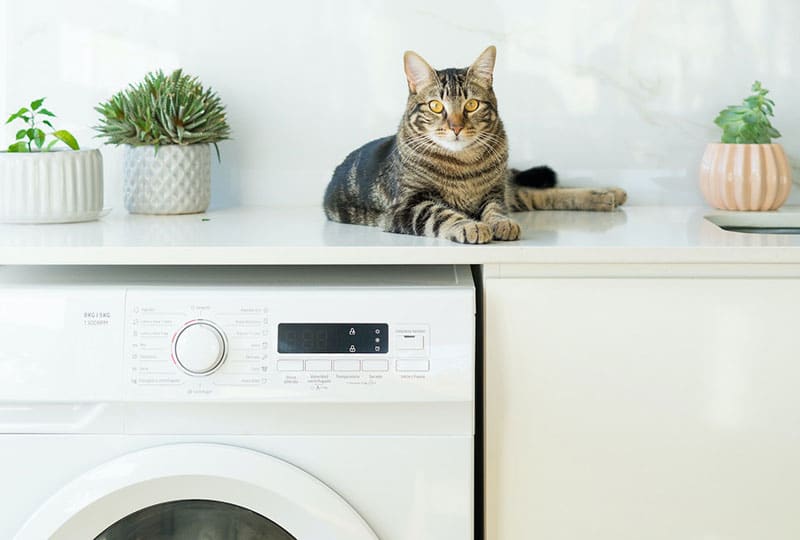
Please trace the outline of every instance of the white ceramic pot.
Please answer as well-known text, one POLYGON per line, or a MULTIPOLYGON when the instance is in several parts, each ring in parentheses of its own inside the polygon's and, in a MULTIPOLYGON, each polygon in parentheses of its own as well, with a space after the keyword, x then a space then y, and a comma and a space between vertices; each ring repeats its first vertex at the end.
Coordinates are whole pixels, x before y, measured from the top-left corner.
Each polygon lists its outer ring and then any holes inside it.
POLYGON ((85 221, 99 218, 103 210, 103 177, 102 156, 98 149, 76 151, 64 150, 45 152, 18 153, 0 152, 0 222, 11 223, 52 223, 85 221))
POLYGON ((156 153, 154 146, 126 146, 124 160, 124 200, 126 209, 132 213, 155 214, 183 214, 204 212, 208 207, 210 201, 211 181, 211 160, 210 145, 206 144, 196 145, 161 145, 156 153))

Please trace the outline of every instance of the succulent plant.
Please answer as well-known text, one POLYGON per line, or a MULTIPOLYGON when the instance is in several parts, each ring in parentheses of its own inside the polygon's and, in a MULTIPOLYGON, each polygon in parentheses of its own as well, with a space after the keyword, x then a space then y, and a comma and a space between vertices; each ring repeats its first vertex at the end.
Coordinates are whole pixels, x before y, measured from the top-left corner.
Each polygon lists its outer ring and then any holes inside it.
POLYGON ((766 97, 769 91, 761 86, 760 81, 755 81, 751 88, 753 94, 743 100, 743 104, 738 106, 730 106, 720 112, 714 122, 718 126, 723 129, 721 143, 756 144, 769 144, 773 138, 777 138, 782 135, 771 124, 769 117, 773 116, 774 101, 766 97))
POLYGON ((217 94, 211 88, 205 89, 197 78, 183 73, 182 69, 177 69, 167 76, 160 70, 146 75, 143 81, 115 94, 107 101, 98 105, 95 110, 101 114, 100 124, 94 128, 108 144, 140 146, 152 145, 157 149, 162 145, 214 144, 219 159, 218 142, 229 138, 230 130, 226 120, 226 111, 217 94))

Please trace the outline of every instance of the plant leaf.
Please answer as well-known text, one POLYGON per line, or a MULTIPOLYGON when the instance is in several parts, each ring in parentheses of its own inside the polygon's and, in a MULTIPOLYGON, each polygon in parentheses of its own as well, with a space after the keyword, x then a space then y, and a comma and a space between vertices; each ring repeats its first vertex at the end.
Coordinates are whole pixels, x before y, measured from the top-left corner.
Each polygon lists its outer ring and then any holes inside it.
POLYGON ((48 143, 45 149, 47 150, 45 151, 50 151, 54 145, 58 143, 59 141, 59 139, 54 139, 48 143))
POLYGON ((25 129, 20 129, 16 134, 15 139, 18 140, 22 139, 26 136, 27 130, 25 129))
POLYGON ((28 148, 27 144, 23 141, 19 141, 10 145, 8 148, 8 152, 18 153, 21 152, 28 152, 28 148))
POLYGON ((729 109, 724 109, 726 110, 721 111, 717 117, 713 122, 720 127, 724 127, 728 123, 740 121, 742 115, 729 109))
POLYGON ((747 106, 750 109, 754 109, 758 107, 762 103, 762 99, 758 96, 750 96, 744 100, 744 102, 747 106))
POLYGON ((754 112, 750 112, 746 113, 743 117, 744 122, 748 124, 753 124, 757 123, 760 119, 761 114, 760 116, 758 113, 754 112))
POLYGON ((38 114, 47 116, 52 117, 56 117, 56 115, 47 109, 43 108, 37 111, 38 114))
POLYGON ((42 123, 48 126, 52 129, 54 129, 54 128, 51 122, 47 120, 43 120, 42 123))
POLYGON ((65 130, 57 130, 59 131, 54 131, 52 135, 57 138, 63 142, 73 150, 79 150, 79 145, 76 139, 72 134, 65 130))
POLYGON ((37 147, 41 149, 44 143, 46 135, 41 129, 35 128, 34 131, 34 142, 37 147))
POLYGON ((30 103, 30 106, 33 111, 35 111, 40 108, 43 102, 44 102, 45 98, 42 98, 35 100, 30 103))
POLYGON ((18 118, 22 117, 27 123, 27 117, 22 116, 26 113, 30 111, 26 108, 24 107, 22 108, 21 108, 15 113, 10 116, 6 122, 6 124, 7 124, 18 118))

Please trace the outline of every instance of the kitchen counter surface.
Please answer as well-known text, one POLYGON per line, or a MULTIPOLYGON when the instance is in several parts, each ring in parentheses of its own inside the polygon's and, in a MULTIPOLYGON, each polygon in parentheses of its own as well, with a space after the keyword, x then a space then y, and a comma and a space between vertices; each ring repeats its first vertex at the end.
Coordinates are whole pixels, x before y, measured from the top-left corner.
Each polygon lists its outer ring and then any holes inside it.
MULTIPOLYGON (((182 265, 433 264, 572 263, 800 263, 800 235, 751 234, 724 231, 703 217, 710 214, 727 215, 704 207, 629 207, 610 213, 536 211, 514 215, 524 228, 521 242, 498 242, 481 246, 460 245, 442 240, 384 233, 377 228, 329 223, 319 207, 277 208, 247 207, 217 210, 198 215, 170 216, 130 215, 119 209, 97 222, 51 225, 0 225, 0 264, 182 265)), ((782 209, 781 214, 800 214, 800 207, 782 209)))

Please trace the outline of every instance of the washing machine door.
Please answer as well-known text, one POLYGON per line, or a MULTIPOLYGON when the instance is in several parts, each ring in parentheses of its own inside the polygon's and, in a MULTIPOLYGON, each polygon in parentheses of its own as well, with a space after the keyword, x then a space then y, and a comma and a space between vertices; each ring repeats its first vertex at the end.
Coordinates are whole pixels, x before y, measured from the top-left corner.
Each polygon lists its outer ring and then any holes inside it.
POLYGON ((301 470, 283 461, 258 452, 230 446, 209 444, 176 444, 147 449, 126 455, 106 463, 77 478, 51 497, 28 521, 17 535, 15 540, 72 540, 79 539, 112 540, 130 539, 169 540, 189 539, 234 540, 377 540, 377 536, 351 506, 325 484, 301 470))

